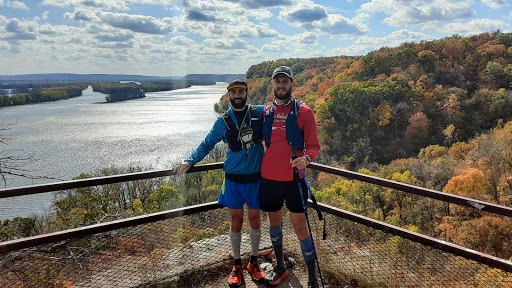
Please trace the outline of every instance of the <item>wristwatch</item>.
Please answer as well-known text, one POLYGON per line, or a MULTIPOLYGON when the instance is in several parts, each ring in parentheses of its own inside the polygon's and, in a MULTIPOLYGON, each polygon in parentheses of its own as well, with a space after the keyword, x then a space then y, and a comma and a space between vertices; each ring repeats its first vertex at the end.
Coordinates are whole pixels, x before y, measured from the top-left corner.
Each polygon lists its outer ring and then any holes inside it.
POLYGON ((311 157, 306 155, 303 156, 303 157, 307 162, 307 164, 311 163, 311 157))

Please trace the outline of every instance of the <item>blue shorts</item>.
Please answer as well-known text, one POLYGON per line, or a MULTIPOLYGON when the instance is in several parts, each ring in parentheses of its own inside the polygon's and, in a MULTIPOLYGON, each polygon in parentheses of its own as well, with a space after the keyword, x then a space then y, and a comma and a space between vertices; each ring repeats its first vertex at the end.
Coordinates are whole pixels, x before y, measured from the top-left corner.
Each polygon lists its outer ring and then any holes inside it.
POLYGON ((225 178, 219 195, 218 204, 222 205, 231 209, 242 209, 245 203, 251 208, 254 209, 260 209, 259 200, 260 181, 252 183, 242 184, 231 181, 225 178))

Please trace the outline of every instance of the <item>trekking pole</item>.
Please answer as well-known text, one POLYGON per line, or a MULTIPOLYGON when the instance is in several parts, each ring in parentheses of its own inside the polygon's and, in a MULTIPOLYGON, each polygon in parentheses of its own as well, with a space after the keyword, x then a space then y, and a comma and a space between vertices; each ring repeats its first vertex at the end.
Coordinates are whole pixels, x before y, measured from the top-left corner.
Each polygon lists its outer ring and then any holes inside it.
POLYGON ((310 186, 308 182, 304 171, 302 170, 300 170, 304 180, 307 188, 308 188, 311 199, 313 203, 313 207, 314 207, 318 214, 319 220, 324 222, 323 225, 323 235, 322 239, 325 240, 326 240, 327 233, 326 232, 326 220, 327 219, 323 218, 322 214, 315 197, 310 186))
MULTIPOLYGON (((300 179, 299 175, 298 170, 297 168, 294 168, 295 177, 297 178, 297 182, 303 206, 308 229, 312 244, 315 257, 316 264, 317 266, 321 284, 323 288, 324 287, 324 283, 320 267, 318 258, 315 247, 312 233, 308 216, 307 211, 307 206, 305 202, 302 187, 300 183, 300 179)), ((301 169, 303 177, 303 178, 309 190, 311 191, 311 189, 308 184, 303 171, 301 169)), ((292 157, 292 160, 296 159, 297 157, 295 153, 293 153, 291 157, 292 157)), ((321 217, 321 214, 319 214, 319 217, 321 217)), ((324 223, 325 225, 325 220, 324 219, 324 223)))

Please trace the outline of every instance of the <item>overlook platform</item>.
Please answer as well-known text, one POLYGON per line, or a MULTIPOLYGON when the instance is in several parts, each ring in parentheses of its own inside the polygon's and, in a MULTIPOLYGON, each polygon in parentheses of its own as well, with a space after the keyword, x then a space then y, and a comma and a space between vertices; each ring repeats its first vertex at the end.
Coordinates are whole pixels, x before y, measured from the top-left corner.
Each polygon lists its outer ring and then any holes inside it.
MULTIPOLYGON (((78 228, 0 243, 0 287, 225 287, 232 263, 229 236, 229 214, 227 209, 219 207, 215 202, 202 204, 78 228)), ((318 203, 325 219, 325 240, 323 239, 324 221, 319 221, 315 209, 309 209, 309 217, 322 273, 327 287, 512 287, 512 262, 381 222, 334 207, 318 203)), ((171 171, 156 171, 103 177, 43 185, 0 190, 0 198, 113 183, 170 175, 171 171)), ((305 271, 299 243, 286 215, 283 224, 283 245, 291 270, 290 277, 278 287, 306 287, 305 271)), ((262 214, 262 224, 261 261, 264 269, 271 269, 271 248, 266 215, 262 214)), ((415 191, 436 192, 383 179, 366 178, 360 174, 341 171, 345 176, 356 178, 361 181, 376 182, 407 192, 415 191)), ((509 217, 510 208, 470 199, 466 206, 471 207, 478 203, 480 208, 509 217)), ((245 262, 249 253, 248 226, 244 223, 242 250, 245 262)), ((222 168, 222 162, 196 167, 191 172, 222 168)), ((265 285, 251 282, 248 274, 244 272, 246 283, 241 287, 265 287, 265 285)), ((466 200, 440 194, 431 198, 447 197, 446 201, 456 202, 466 200)), ((337 173, 335 168, 315 164, 310 166, 337 173)))

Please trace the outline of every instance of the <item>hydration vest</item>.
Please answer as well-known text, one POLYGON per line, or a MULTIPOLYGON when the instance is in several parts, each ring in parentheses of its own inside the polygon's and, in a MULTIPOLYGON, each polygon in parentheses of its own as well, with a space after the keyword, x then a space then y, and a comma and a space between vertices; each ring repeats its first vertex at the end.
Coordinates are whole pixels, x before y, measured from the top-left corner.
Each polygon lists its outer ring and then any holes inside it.
POLYGON ((247 112, 243 119, 244 123, 238 124, 234 122, 236 118, 233 111, 231 116, 229 110, 223 113, 222 117, 227 127, 226 137, 228 145, 230 150, 234 152, 242 150, 244 142, 242 138, 245 135, 241 135, 241 132, 248 131, 247 129, 250 128, 252 136, 249 142, 255 145, 260 144, 263 140, 262 123, 262 119, 259 114, 256 108, 249 104, 247 112), (245 124, 246 129, 243 129, 245 124), (242 128, 242 131, 239 129, 242 128))
MULTIPOLYGON (((286 128, 286 137, 288 144, 290 144, 294 150, 305 150, 304 131, 299 128, 297 120, 298 112, 300 109, 301 102, 294 100, 293 106, 288 114, 285 124, 286 128)), ((270 147, 271 141, 272 128, 274 117, 274 104, 272 104, 265 114, 264 119, 264 125, 263 129, 265 144, 267 148, 270 147)))

